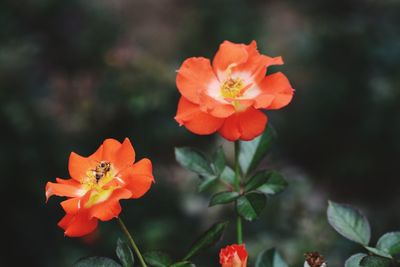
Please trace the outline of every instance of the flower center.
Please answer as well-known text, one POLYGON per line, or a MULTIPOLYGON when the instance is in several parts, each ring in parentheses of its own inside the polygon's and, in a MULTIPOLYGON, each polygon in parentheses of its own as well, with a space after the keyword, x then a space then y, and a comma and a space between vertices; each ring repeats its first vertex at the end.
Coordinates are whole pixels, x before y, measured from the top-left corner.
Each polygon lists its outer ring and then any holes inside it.
POLYGON ((234 99, 243 95, 245 87, 244 84, 243 80, 239 78, 234 79, 230 77, 226 80, 225 80, 220 89, 221 93, 221 94, 224 98, 233 99, 234 99))

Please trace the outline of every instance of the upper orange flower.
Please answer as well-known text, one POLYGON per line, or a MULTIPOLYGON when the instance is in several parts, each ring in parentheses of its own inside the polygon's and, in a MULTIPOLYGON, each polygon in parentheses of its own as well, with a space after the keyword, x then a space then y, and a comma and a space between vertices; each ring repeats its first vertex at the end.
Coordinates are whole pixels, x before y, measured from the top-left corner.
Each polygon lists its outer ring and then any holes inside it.
POLYGON ((267 116, 258 109, 279 109, 287 105, 291 101, 294 91, 285 75, 280 72, 266 76, 267 66, 284 64, 280 56, 273 58, 259 54, 255 40, 248 45, 226 41, 221 44, 211 66, 210 60, 202 57, 193 57, 184 61, 177 74, 176 81, 178 89, 182 95, 179 102, 176 117, 176 121, 194 133, 204 135, 213 133, 217 131, 225 138, 231 141, 240 140, 251 140, 263 132, 267 123, 267 116))
POLYGON ((222 267, 245 267, 247 266, 247 262, 248 254, 243 244, 240 245, 234 244, 221 249, 220 254, 220 263, 222 267))
POLYGON ((68 199, 60 203, 66 213, 65 217, 60 221, 58 225, 65 230, 65 235, 73 237, 82 236, 90 233, 97 227, 98 219, 102 221, 107 221, 118 216, 121 211, 121 207, 119 203, 120 199, 138 198, 145 194, 149 189, 154 179, 152 173, 152 165, 150 160, 145 158, 134 164, 135 152, 128 138, 126 138, 122 144, 116 140, 107 138, 94 154, 88 157, 84 157, 72 152, 69 159, 69 172, 72 179, 67 180, 56 178, 56 183, 48 182, 46 186, 46 199, 53 195, 68 197, 68 199))

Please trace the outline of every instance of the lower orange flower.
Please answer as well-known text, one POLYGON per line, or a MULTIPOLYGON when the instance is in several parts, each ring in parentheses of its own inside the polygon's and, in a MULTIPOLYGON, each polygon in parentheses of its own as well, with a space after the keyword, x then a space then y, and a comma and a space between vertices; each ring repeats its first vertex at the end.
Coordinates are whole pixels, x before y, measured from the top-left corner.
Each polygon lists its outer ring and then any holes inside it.
POLYGON ((246 250, 244 245, 242 244, 240 245, 234 244, 221 249, 219 256, 220 256, 220 263, 222 267, 246 267, 247 265, 248 254, 246 250))
POLYGON ((135 152, 130 141, 127 137, 122 144, 114 139, 106 139, 96 152, 88 157, 84 157, 72 152, 69 159, 69 172, 72 179, 64 179, 56 178, 56 183, 48 182, 46 185, 46 200, 53 195, 68 197, 68 199, 60 203, 66 213, 65 217, 57 224, 64 229, 66 236, 75 237, 82 236, 90 233, 96 229, 99 220, 103 221, 107 221, 117 217, 121 211, 119 200, 124 199, 139 198, 145 194, 150 188, 154 180, 152 173, 152 164, 150 160, 145 158, 135 163, 135 152))

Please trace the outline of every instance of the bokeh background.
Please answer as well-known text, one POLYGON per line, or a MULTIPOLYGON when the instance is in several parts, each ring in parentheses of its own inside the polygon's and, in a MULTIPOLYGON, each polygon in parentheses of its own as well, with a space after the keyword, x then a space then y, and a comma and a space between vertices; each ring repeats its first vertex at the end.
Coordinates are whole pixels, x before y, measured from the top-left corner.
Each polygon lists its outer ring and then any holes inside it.
MULTIPOLYGON (((310 1, 170 0, 91 0, 79 1, 27 0, 23 1, 1 0, 0 6, 0 95, 1 147, 0 151, 2 211, 2 242, 6 248, 2 266, 69 266, 80 257, 98 255, 115 257, 114 249, 117 238, 123 236, 115 220, 101 225, 96 233, 84 239, 65 238, 56 224, 63 215, 56 197, 45 204, 44 187, 46 182, 57 177, 68 177, 67 164, 70 151, 88 156, 106 138, 131 138, 139 158, 148 157, 152 159, 157 182, 146 196, 139 200, 123 202, 123 216, 143 250, 160 249, 168 251, 177 258, 183 255, 196 236, 216 221, 231 218, 232 210, 228 208, 207 208, 209 195, 196 193, 197 177, 176 165, 172 148, 185 145, 196 146, 208 153, 220 142, 226 147, 227 156, 231 158, 232 146, 215 136, 196 136, 179 127, 173 119, 179 95, 175 86, 175 71, 184 59, 191 56, 212 57, 223 40, 246 43, 257 40, 260 51, 271 56, 282 55, 286 64, 268 71, 284 71, 297 91, 292 104, 283 110, 267 113, 279 137, 263 166, 283 172, 291 185, 286 192, 271 200, 258 222, 245 224, 245 238, 252 257, 262 249, 276 246, 292 266, 302 266, 303 252, 315 250, 325 254, 332 266, 342 266, 345 259, 360 248, 337 235, 328 225, 325 216, 327 199, 354 204, 366 213, 372 224, 374 243, 383 232, 400 229, 399 203, 400 107, 400 2, 393 0, 310 1)), ((214 249, 193 260, 200 266, 217 266, 219 247, 234 241, 233 223, 222 241, 214 249)))

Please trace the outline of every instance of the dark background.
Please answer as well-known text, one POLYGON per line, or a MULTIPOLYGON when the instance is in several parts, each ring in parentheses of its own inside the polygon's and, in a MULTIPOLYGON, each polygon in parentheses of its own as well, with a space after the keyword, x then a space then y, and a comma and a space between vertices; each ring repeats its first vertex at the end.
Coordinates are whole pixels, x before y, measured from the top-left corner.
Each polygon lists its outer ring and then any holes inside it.
MULTIPOLYGON (((70 0, 66 1, 38 0, 15 1, 1 0, 0 6, 0 101, 1 141, 0 145, 2 213, 2 241, 7 250, 1 261, 7 266, 70 266, 78 258, 91 255, 115 256, 114 249, 117 238, 122 236, 116 221, 102 223, 96 233, 84 239, 65 238, 56 224, 63 215, 56 196, 45 205, 44 187, 47 181, 60 177, 68 177, 67 165, 71 150, 86 156, 93 152, 106 137, 131 138, 139 158, 148 157, 152 159, 157 183, 142 199, 123 202, 122 215, 143 250, 162 249, 179 258, 199 233, 216 221, 232 217, 232 210, 228 208, 207 208, 208 195, 196 193, 197 178, 174 162, 173 147, 187 145, 199 146, 207 153, 221 141, 231 157, 232 145, 223 141, 217 135, 206 137, 193 135, 173 121, 179 95, 175 86, 175 71, 184 59, 191 56, 212 57, 223 40, 247 43, 256 39, 261 52, 271 56, 282 55, 286 64, 269 70, 285 72, 297 92, 293 101, 286 109, 267 113, 280 136, 263 167, 278 169, 286 175, 291 187, 286 192, 270 201, 259 221, 245 224, 245 238, 253 263, 255 254, 266 247, 277 246, 292 266, 301 266, 304 251, 317 250, 327 256, 331 266, 342 266, 345 259, 360 248, 338 236, 328 225, 325 218, 327 199, 351 203, 366 213, 370 219, 373 231, 373 243, 384 232, 400 229, 399 207, 400 103, 400 3, 394 0, 336 1, 250 1, 228 0, 214 1, 152 0, 140 1, 118 0, 70 0)), ((217 266, 219 247, 234 241, 233 223, 220 244, 211 251, 193 260, 200 266, 217 266)))

